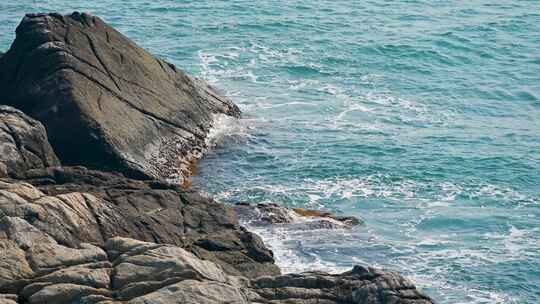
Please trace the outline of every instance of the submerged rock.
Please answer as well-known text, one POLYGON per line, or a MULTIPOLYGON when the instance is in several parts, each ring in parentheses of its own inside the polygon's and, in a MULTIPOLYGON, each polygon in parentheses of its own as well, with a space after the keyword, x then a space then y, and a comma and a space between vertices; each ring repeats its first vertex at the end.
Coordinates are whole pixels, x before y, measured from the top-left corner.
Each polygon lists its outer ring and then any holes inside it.
POLYGON ((233 207, 240 221, 245 224, 254 226, 275 225, 286 225, 291 228, 302 230, 321 229, 327 229, 350 228, 362 224, 361 220, 357 218, 348 216, 338 216, 329 212, 296 208, 286 208, 273 203, 267 204, 259 204, 253 205, 246 203, 238 203, 233 207))
POLYGON ((9 175, 14 176, 20 175, 27 170, 37 168, 42 168, 61 165, 59 161, 47 140, 47 135, 44 127, 37 121, 29 117, 20 111, 8 106, 4 106, 0 105, 0 177, 9 175))
POLYGON ((10 49, 0 60, 0 100, 16 107, 40 121, 46 126, 51 144, 63 163, 120 171, 134 178, 163 178, 181 182, 188 173, 189 163, 200 156, 205 147, 205 138, 216 114, 239 116, 239 109, 230 101, 222 96, 213 88, 201 80, 189 76, 171 64, 154 57, 97 17, 86 14, 74 13, 68 16, 56 14, 30 14, 26 16, 16 30, 16 38, 10 49))

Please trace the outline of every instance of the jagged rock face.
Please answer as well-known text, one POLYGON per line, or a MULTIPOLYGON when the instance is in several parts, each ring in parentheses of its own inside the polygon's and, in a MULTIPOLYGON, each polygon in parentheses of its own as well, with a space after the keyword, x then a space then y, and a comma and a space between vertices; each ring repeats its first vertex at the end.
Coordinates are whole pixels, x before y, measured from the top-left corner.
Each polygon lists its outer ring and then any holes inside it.
POLYGON ((47 135, 43 126, 38 122, 12 107, 0 105, 0 177, 5 176, 16 176, 23 172, 30 169, 61 165, 58 159, 47 140, 47 135))
POLYGON ((61 245, 26 222, 7 216, 0 219, 0 226, 12 226, 14 234, 0 235, 0 252, 3 256, 0 272, 0 292, 6 292, 0 298, 0 303, 28 303, 32 304, 59 303, 76 303, 183 304, 187 303, 198 304, 249 304, 323 303, 330 304, 430 304, 431 300, 419 293, 411 283, 395 273, 357 266, 351 271, 337 275, 314 272, 273 277, 262 277, 252 280, 227 274, 220 265, 201 259, 177 246, 143 242, 127 238, 111 238, 101 248, 85 243, 73 248, 61 245), (4 266, 10 263, 27 266, 14 273, 4 266), (31 232, 31 234, 19 233, 23 231, 31 232))
POLYGON ((27 15, 18 27, 15 40, 8 52, 0 60, 0 100, 16 107, 43 123, 49 133, 50 142, 63 163, 110 169, 123 172, 134 178, 170 178, 180 181, 187 171, 189 162, 199 157, 205 146, 205 138, 216 113, 239 116, 239 110, 233 103, 221 96, 211 87, 202 81, 189 76, 172 65, 154 57, 98 18, 87 14, 75 13, 69 16, 54 14, 27 15))
MULTIPOLYGON (((79 167, 36 169, 26 172, 25 181, 0 180, 0 216, 6 216, 24 223, 45 234, 56 242, 69 247, 76 248, 82 243, 90 243, 103 247, 109 238, 120 236, 157 243, 177 245, 193 253, 199 257, 219 264, 227 273, 253 278, 258 276, 279 274, 279 269, 274 263, 272 252, 265 247, 261 239, 240 226, 232 209, 191 192, 182 191, 176 186, 156 181, 145 182, 126 178, 120 175, 88 170, 79 167)), ((15 230, 0 226, 0 236, 3 231, 9 235, 13 235, 15 230)))

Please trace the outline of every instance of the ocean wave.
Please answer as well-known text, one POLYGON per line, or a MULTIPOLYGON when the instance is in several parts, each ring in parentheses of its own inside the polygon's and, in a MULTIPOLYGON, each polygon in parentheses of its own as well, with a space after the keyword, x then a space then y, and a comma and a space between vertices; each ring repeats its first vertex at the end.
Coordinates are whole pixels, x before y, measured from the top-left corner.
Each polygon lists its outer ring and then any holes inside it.
MULTIPOLYGON (((540 205, 540 201, 536 199, 509 187, 481 182, 477 183, 423 182, 411 179, 396 178, 390 175, 375 174, 362 177, 352 178, 333 178, 321 180, 308 179, 297 181, 293 184, 277 184, 255 185, 248 183, 243 187, 227 190, 228 195, 235 197, 254 191, 264 193, 266 198, 276 195, 287 195, 291 197, 304 198, 303 201, 312 207, 318 205, 319 201, 326 200, 339 199, 366 198, 383 198, 389 201, 405 204, 409 202, 428 207, 441 207, 460 200, 483 202, 487 200, 492 204, 499 206, 508 202, 515 208, 540 205)), ((217 193, 218 198, 221 193, 217 193)))
POLYGON ((232 139, 236 141, 243 141, 253 137, 251 133, 250 133, 248 125, 242 122, 242 120, 227 115, 221 114, 216 114, 213 119, 213 126, 209 131, 207 136, 205 140, 206 142, 206 146, 210 149, 223 144, 228 139, 232 139))

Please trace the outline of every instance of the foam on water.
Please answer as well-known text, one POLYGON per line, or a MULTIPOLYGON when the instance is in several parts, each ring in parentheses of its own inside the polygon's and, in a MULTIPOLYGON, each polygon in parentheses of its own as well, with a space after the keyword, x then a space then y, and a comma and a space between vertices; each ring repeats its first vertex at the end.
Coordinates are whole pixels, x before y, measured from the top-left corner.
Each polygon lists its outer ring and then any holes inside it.
POLYGON ((244 114, 239 122, 219 116, 207 142, 211 149, 201 164, 195 185, 224 202, 270 202, 290 206, 323 209, 364 218, 366 225, 350 231, 295 231, 284 227, 265 229, 253 226, 275 252, 277 261, 287 272, 315 269, 342 271, 355 264, 374 265, 397 270, 408 276, 440 303, 540 303, 540 265, 540 104, 540 13, 540 2, 523 0, 435 1, 243 1, 102 1, 98 2, 54 0, 40 1, 21 0, 0 2, 0 45, 5 51, 13 38, 15 27, 25 12, 87 10, 99 15, 147 49, 223 89, 240 106, 244 114))

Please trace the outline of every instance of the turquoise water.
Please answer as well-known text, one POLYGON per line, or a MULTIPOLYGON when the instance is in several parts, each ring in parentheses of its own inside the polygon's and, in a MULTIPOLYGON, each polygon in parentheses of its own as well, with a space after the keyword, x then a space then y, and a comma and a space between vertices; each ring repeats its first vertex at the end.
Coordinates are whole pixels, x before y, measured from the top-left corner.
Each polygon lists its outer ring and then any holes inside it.
POLYGON ((289 206, 327 209, 364 218, 366 225, 352 231, 314 232, 262 231, 285 272, 317 268, 337 272, 359 262, 402 271, 440 303, 540 303, 540 1, 379 1, 122 1, 9 1, 0 2, 0 49, 7 49, 13 38, 14 29, 25 12, 82 10, 93 12, 154 53, 217 85, 239 104, 245 114, 241 122, 222 121, 215 134, 214 147, 202 163, 195 184, 222 201, 274 202, 289 206))

